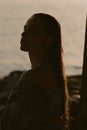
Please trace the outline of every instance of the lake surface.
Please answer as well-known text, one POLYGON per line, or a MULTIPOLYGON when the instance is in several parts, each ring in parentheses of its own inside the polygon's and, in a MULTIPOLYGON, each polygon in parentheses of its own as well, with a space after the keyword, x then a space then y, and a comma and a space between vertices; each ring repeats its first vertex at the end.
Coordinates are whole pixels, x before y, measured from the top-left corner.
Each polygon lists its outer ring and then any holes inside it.
POLYGON ((13 2, 9 0, 7 2, 3 0, 4 1, 1 0, 0 3, 0 77, 2 77, 10 73, 11 71, 16 70, 25 70, 30 68, 30 63, 28 59, 27 53, 20 51, 20 41, 21 33, 23 29, 23 27, 27 19, 33 14, 38 12, 42 12, 50 14, 54 16, 60 22, 62 30, 62 40, 64 52, 64 59, 66 74, 69 75, 80 74, 82 73, 83 55, 84 42, 85 26, 86 18, 87 4, 86 0, 84 0, 84 4, 83 1, 83 0, 72 1, 66 0, 66 2, 57 0, 47 0, 49 1, 41 0, 35 0, 30 1, 26 0, 18 1, 16 0, 13 2))

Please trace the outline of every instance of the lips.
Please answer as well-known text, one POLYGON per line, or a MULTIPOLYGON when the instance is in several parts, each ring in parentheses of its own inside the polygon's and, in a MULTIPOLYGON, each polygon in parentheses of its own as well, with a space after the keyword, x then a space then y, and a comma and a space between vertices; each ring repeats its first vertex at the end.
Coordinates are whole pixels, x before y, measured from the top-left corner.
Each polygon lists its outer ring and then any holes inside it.
POLYGON ((21 47, 20 46, 21 50, 27 51, 28 46, 27 42, 28 43, 26 39, 23 37, 22 37, 20 41, 21 47))
POLYGON ((22 36, 20 43, 20 44, 24 44, 25 42, 24 38, 22 36))

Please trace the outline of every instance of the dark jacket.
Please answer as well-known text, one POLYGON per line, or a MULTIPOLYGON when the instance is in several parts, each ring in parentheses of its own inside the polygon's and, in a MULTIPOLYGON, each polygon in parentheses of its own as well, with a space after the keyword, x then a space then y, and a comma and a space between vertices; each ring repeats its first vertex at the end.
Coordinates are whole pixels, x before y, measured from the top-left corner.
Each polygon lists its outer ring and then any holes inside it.
POLYGON ((15 85, 12 91, 8 100, 8 103, 4 109, 4 110, 1 116, 0 123, 0 130, 62 130, 61 123, 61 117, 60 119, 61 111, 61 92, 60 88, 53 89, 49 89, 43 88, 35 84, 30 81, 22 81, 15 85))

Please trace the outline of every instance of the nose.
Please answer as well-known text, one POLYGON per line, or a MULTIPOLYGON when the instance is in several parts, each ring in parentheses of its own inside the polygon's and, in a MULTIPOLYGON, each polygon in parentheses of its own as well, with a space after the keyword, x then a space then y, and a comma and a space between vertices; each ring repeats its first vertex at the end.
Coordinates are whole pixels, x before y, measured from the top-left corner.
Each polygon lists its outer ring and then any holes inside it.
POLYGON ((24 36, 24 32, 22 32, 21 34, 22 38, 24 36))
POLYGON ((22 38, 23 37, 27 37, 28 36, 28 32, 26 31, 25 33, 25 31, 21 33, 22 38))

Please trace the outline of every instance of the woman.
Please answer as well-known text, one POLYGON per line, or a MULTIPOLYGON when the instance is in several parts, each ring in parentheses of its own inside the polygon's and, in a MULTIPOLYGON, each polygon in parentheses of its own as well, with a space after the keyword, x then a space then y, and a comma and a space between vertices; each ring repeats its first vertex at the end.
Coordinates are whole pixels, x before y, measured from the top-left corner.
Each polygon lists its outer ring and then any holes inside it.
POLYGON ((21 42, 21 47, 20 47, 22 51, 26 51, 28 52, 31 63, 31 70, 24 72, 16 85, 14 87, 10 95, 8 102, 4 111, 1 118, 1 130, 28 130, 26 129, 33 130, 61 130, 65 129, 66 130, 68 129, 69 121, 69 101, 68 92, 65 73, 64 72, 62 52, 61 35, 61 30, 60 25, 55 18, 47 14, 41 13, 37 13, 39 14, 35 14, 29 19, 24 27, 24 31, 22 34, 21 42))

